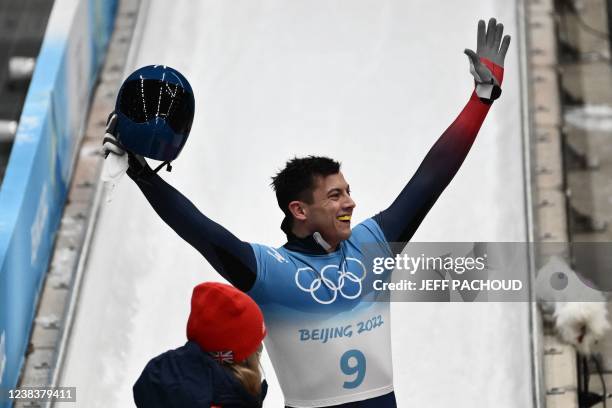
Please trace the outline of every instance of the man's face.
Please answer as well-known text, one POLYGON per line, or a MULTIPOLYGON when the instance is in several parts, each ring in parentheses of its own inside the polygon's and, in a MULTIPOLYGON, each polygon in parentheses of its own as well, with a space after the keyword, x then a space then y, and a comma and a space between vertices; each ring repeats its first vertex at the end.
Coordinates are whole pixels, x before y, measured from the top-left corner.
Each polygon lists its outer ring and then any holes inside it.
POLYGON ((345 180, 343 174, 340 172, 326 177, 320 176, 315 178, 315 187, 312 194, 313 198, 313 202, 309 204, 304 202, 306 217, 306 224, 311 233, 318 231, 328 243, 334 246, 341 241, 349 238, 351 234, 351 218, 353 210, 356 205, 350 196, 350 189, 348 184, 345 180))

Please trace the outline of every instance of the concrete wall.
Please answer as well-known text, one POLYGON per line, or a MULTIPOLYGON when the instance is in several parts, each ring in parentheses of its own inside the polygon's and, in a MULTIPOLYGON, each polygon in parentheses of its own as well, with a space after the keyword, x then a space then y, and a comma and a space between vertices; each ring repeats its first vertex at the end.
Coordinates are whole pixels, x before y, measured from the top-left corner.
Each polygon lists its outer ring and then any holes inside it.
POLYGON ((39 290, 45 274, 61 215, 92 92, 112 30, 117 0, 56 0, 49 21, 32 80, 27 95, 3 184, 0 190, 0 389, 13 388, 17 382, 27 346, 39 290))

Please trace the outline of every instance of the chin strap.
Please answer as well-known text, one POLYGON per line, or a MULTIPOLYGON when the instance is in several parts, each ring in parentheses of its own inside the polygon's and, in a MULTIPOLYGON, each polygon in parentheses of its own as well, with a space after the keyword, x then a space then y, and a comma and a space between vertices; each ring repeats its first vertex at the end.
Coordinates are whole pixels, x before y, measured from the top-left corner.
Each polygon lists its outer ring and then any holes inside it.
POLYGON ((313 235, 314 240, 326 251, 330 251, 332 248, 330 244, 325 241, 319 232, 314 232, 313 235))
POLYGON ((163 162, 153 170, 154 173, 158 173, 164 166, 166 166, 166 170, 167 172, 171 172, 172 168, 171 163, 170 161, 165 161, 163 162))

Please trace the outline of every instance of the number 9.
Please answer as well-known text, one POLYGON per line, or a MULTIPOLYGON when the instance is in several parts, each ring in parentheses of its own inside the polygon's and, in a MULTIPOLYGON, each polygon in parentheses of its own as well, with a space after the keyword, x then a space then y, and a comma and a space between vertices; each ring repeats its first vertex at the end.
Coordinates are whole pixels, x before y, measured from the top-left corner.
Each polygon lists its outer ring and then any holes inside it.
POLYGON ((356 378, 352 381, 348 381, 343 383, 343 387, 347 389, 352 389, 358 387, 363 381, 365 376, 366 370, 366 359, 363 353, 358 350, 353 349, 349 350, 342 355, 340 359, 340 367, 343 373, 347 375, 352 375, 357 373, 356 378), (357 362, 353 366, 349 365, 349 361, 352 357, 357 362))

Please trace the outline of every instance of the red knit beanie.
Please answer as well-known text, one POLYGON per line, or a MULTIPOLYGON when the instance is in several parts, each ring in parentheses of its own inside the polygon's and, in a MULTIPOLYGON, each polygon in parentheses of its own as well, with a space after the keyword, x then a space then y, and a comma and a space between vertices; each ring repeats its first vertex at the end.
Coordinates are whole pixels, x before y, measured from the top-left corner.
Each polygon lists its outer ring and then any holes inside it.
POLYGON ((187 326, 187 338, 197 343, 204 350, 215 354, 220 362, 241 362, 257 350, 266 334, 262 313, 258 306, 248 295, 229 285, 216 282, 206 282, 196 286, 193 291, 191 302, 191 310, 187 326))

